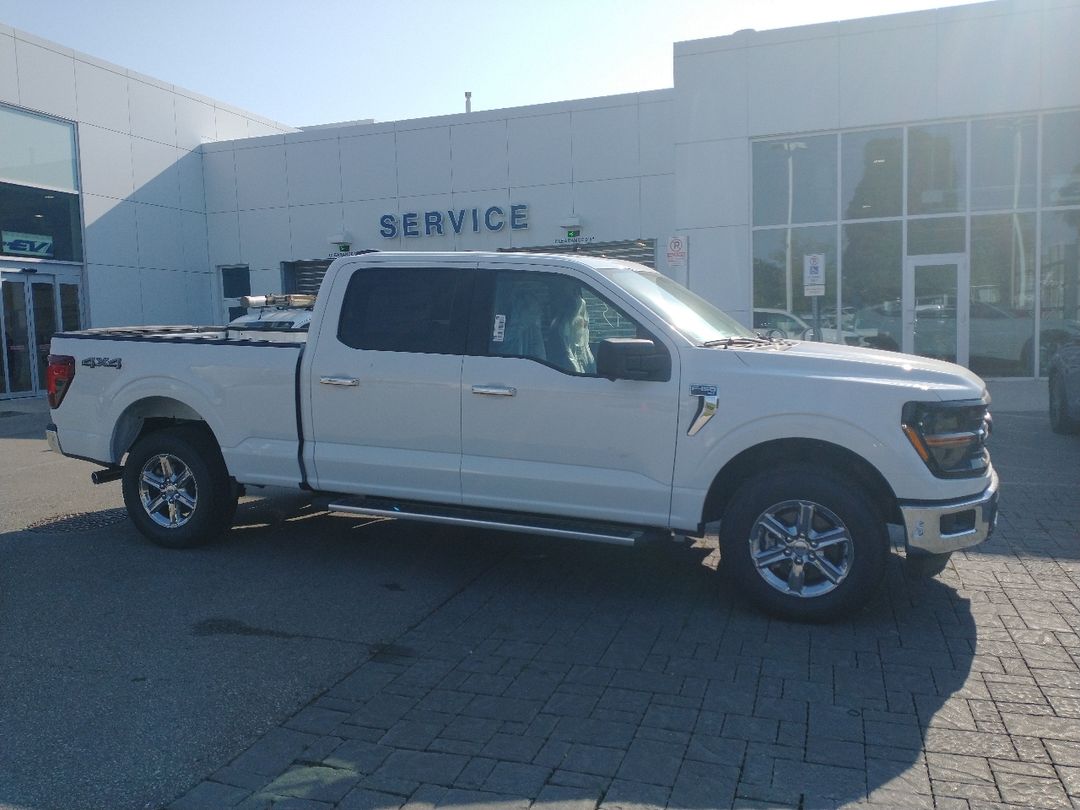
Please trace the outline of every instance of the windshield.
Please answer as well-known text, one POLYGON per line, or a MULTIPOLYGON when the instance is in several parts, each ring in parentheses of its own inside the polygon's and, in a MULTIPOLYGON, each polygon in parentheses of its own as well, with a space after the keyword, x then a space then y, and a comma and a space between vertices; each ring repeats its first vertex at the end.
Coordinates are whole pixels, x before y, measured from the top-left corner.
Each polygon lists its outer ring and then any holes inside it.
POLYGON ((673 326, 681 333, 696 343, 703 344, 735 338, 755 338, 755 333, 740 324, 728 315, 673 280, 655 271, 624 268, 606 268, 600 271, 609 279, 673 326))

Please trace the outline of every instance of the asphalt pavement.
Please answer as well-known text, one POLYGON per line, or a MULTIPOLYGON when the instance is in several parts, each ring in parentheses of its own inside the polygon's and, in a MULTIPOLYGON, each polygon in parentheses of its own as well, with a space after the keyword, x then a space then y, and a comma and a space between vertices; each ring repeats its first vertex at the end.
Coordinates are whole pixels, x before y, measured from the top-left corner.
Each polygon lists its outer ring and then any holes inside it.
POLYGON ((123 517, 118 483, 92 487, 88 465, 47 454, 39 433, 43 415, 0 417, 0 808, 386 808, 458 805, 581 808, 894 806, 938 808, 1073 807, 1080 796, 1080 440, 1051 434, 1043 407, 1045 386, 995 387, 994 460, 1002 479, 1002 518, 992 541, 955 557, 935 581, 908 581, 895 559, 879 598, 851 621, 808 627, 764 618, 741 603, 714 570, 719 554, 709 540, 659 553, 328 515, 298 496, 247 500, 227 540, 199 550, 172 552, 148 545, 123 517))

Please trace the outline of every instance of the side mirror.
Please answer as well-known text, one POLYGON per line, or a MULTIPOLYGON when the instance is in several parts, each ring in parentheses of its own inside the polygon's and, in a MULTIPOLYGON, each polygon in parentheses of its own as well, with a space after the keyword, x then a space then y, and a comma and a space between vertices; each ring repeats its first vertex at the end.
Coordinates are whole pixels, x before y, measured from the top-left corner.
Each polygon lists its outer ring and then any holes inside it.
POLYGON ((611 380, 624 379, 650 381, 668 381, 671 377, 671 357, 665 347, 657 345, 653 340, 632 338, 607 338, 600 343, 597 350, 596 365, 598 375, 611 380))

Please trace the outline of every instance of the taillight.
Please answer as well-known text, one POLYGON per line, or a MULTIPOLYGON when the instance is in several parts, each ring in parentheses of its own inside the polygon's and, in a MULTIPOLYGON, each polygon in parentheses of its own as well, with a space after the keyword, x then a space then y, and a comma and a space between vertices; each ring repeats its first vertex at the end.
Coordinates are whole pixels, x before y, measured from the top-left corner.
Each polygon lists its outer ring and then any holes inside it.
POLYGON ((57 355, 48 355, 47 389, 50 408, 55 409, 60 406, 75 374, 75 360, 73 356, 57 355))

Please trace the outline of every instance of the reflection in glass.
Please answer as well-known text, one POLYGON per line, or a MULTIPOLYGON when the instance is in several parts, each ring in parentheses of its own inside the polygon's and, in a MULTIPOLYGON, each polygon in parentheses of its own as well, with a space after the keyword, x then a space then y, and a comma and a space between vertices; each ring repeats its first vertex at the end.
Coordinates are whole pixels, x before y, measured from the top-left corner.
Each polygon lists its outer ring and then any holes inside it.
POLYGON ((965 221, 963 217, 931 218, 929 219, 911 219, 908 223, 908 235, 907 252, 909 256, 960 253, 966 252, 965 237, 965 221))
POLYGON ((10 377, 10 392, 31 391, 31 359, 25 284, 21 281, 4 281, 0 286, 3 303, 3 319, 8 370, 10 377))
POLYGON ((1033 116, 1028 118, 983 120, 972 122, 971 141, 972 145, 971 166, 972 177, 971 206, 973 210, 1032 208, 1036 203, 1036 151, 1037 121, 1033 116))
POLYGON ((1046 115, 1043 120, 1043 204, 1049 206, 1080 205, 1080 110, 1046 115))
POLYGON ((902 163, 902 129, 889 129, 876 131, 846 133, 842 134, 842 218, 847 219, 878 218, 902 215, 903 168, 902 163))
POLYGON ((5 183, 0 183, 0 230, 4 234, 0 252, 8 255, 69 261, 82 261, 81 231, 78 195, 5 183))
POLYGON ((0 179, 26 185, 73 191, 78 191, 75 151, 74 125, 0 105, 0 179))
POLYGON ((57 331, 55 288, 51 282, 35 282, 31 284, 33 307, 35 346, 36 350, 39 387, 44 387, 44 377, 48 364, 51 338, 57 331))
POLYGON ((845 336, 843 326, 838 327, 836 310, 837 276, 836 231, 834 226, 791 228, 790 251, 788 247, 787 229, 756 231, 754 235, 753 283, 754 293, 754 329, 766 332, 774 328, 783 331, 776 337, 812 338, 815 326, 820 329, 822 339, 828 342, 843 341, 845 336), (813 254, 825 254, 825 296, 816 296, 820 323, 815 321, 813 297, 805 296, 803 287, 804 257, 813 254), (802 326, 795 334, 791 333, 800 322, 802 326))
MULTIPOLYGON (((970 369, 983 376, 1002 377, 1031 375, 1034 322, 1035 214, 1015 214, 972 217, 970 315, 970 369)), ((1044 336, 1049 324, 1043 323, 1044 336)))
POLYGON ((1057 345, 1064 337, 1080 337, 1080 209, 1053 213, 1044 213, 1042 220, 1041 320, 1042 326, 1042 350, 1041 373, 1045 373, 1046 365, 1057 345))
POLYGON ((843 265, 841 299, 841 320, 867 343, 875 347, 899 351, 902 345, 901 295, 902 291, 902 223, 898 221, 847 225, 843 226, 843 265))
POLYGON ((954 362, 957 355, 957 308, 958 266, 954 263, 928 265, 917 265, 914 270, 915 313, 913 331, 913 354, 954 362))
POLYGON ((61 312, 61 330, 66 331, 78 331, 81 327, 80 307, 77 285, 60 283, 61 312))
POLYGON ((835 134, 800 138, 786 141, 761 141, 753 143, 753 167, 754 225, 782 225, 790 223, 824 222, 836 219, 836 182, 837 140, 835 134))
POLYGON ((958 212, 965 208, 966 164, 966 128, 963 122, 919 127, 910 127, 908 131, 908 213, 912 215, 958 212))

